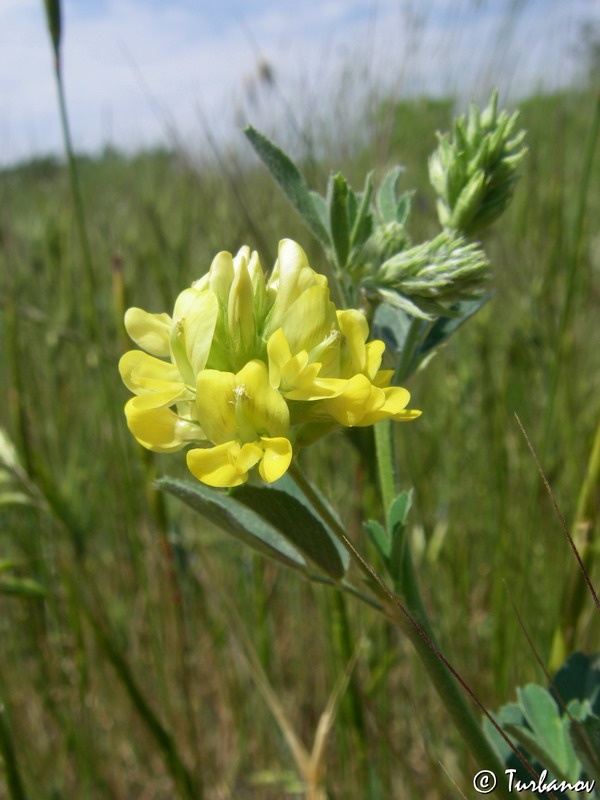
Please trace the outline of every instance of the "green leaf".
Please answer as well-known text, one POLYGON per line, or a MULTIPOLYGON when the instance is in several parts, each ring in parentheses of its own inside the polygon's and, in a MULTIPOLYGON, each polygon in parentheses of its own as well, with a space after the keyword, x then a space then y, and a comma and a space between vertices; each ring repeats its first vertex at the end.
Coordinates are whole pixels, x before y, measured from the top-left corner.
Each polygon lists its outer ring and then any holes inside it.
POLYGON ((357 208, 357 203, 360 198, 360 194, 355 193, 348 183, 347 186, 348 190, 347 195, 347 217, 349 230, 352 230, 356 220, 357 208))
POLYGON ((600 783, 600 718, 595 715, 591 715, 582 721, 575 720, 571 723, 570 730, 570 736, 573 747, 588 777, 600 783))
MULTIPOLYGON (((272 488, 281 490, 290 495, 300 502, 318 521, 325 528, 338 552, 343 564, 345 572, 347 571, 350 563, 350 556, 348 551, 331 529, 317 513, 312 505, 306 496, 293 479, 287 473, 271 485, 272 488)), ((327 510, 330 515, 334 518, 340 527, 343 527, 338 515, 334 508, 328 500, 315 486, 311 484, 312 491, 316 494, 319 500, 327 510)))
POLYGON ((311 232, 326 247, 331 246, 330 238, 317 212, 311 195, 301 174, 296 166, 286 154, 264 135, 251 125, 244 129, 244 133, 275 180, 283 190, 292 205, 300 215, 311 232))
POLYGON ((327 200, 329 208, 329 217, 331 236, 333 242, 337 265, 341 270, 346 266, 350 245, 350 236, 348 214, 348 199, 349 187, 343 175, 339 173, 329 178, 327 200))
POLYGON ((18 597, 37 598, 43 597, 47 594, 46 590, 41 584, 34 580, 25 578, 24 579, 9 577, 0 578, 0 595, 6 595, 18 597))
POLYGON ((420 319, 429 320, 435 319, 431 315, 424 311, 407 297, 399 292, 392 289, 388 289, 378 288, 378 292, 384 301, 395 308, 402 310, 409 315, 420 319))
POLYGON ((402 166, 397 165, 390 169, 385 176, 377 194, 377 206, 384 223, 392 222, 397 220, 398 202, 396 191, 396 185, 403 170, 402 166))
POLYGON ((259 487, 246 484, 233 489, 232 495, 235 499, 258 514, 284 536, 319 568, 328 575, 337 580, 343 577, 346 570, 336 546, 332 540, 331 536, 322 523, 296 498, 284 491, 268 487, 259 487))
POLYGON ((377 550, 379 554, 387 566, 391 550, 391 539, 382 525, 378 521, 370 520, 362 524, 364 529, 377 550))
POLYGON ((558 707, 547 690, 535 684, 530 684, 517 690, 520 705, 527 723, 532 731, 532 735, 540 749, 546 753, 547 757, 545 761, 535 752, 528 747, 529 751, 557 775, 556 770, 550 766, 550 760, 568 781, 572 778, 576 780, 579 774, 579 764, 568 734, 569 721, 567 717, 561 718, 558 707))
MULTIPOLYGON (((483 718, 483 726, 485 734, 495 749, 499 757, 505 765, 513 755, 513 751, 504 739, 487 718, 483 718)), ((522 712, 519 706, 514 703, 503 705, 498 712, 492 715, 499 726, 506 729, 510 725, 523 725, 524 721, 522 712)))
POLYGON ((386 351, 390 351, 397 354, 402 351, 410 329, 412 318, 405 312, 387 303, 380 303, 375 310, 372 327, 372 338, 382 339, 386 345, 386 351))
POLYGON ((392 503, 388 510, 387 519, 388 530, 391 540, 391 550, 389 562, 389 567, 390 575, 398 586, 402 576, 405 553, 405 532, 406 522, 412 502, 412 491, 404 491, 399 494, 392 503))
POLYGON ((441 317, 435 322, 421 346, 419 350, 421 354, 425 354, 441 345, 465 322, 482 308, 491 298, 491 293, 475 300, 458 301, 453 307, 457 315, 450 317, 441 317))
POLYGON ((198 483, 194 484, 174 479, 162 478, 157 483, 158 488, 168 492, 184 502, 211 522, 251 548, 284 564, 304 572, 306 571, 306 562, 300 552, 294 547, 276 530, 258 515, 232 497, 198 483))
POLYGON ((396 212, 396 221, 405 227, 411 210, 412 198, 414 194, 414 190, 410 190, 402 194, 398 202, 396 212))
POLYGON ((323 226, 327 231, 329 228, 329 219, 327 203, 326 202, 322 195, 315 191, 311 190, 309 193, 315 210, 323 226))
POLYGON ((555 698, 560 697, 563 703, 567 704, 574 699, 582 700, 588 699, 595 714, 600 716, 600 668, 598 654, 588 655, 581 652, 576 652, 567 659, 555 675, 552 682, 552 693, 555 698))
POLYGON ((387 518, 388 528, 392 537, 396 528, 405 526, 412 503, 412 491, 402 491, 394 500, 388 510, 387 518))
POLYGON ((536 759, 558 780, 568 780, 567 774, 561 770, 560 766, 544 748, 534 734, 527 728, 509 724, 505 726, 506 732, 524 748, 530 756, 536 759))
POLYGON ((370 235, 372 230, 372 216, 370 212, 370 205, 373 189, 373 173, 369 172, 366 178, 363 192, 359 195, 360 199, 360 204, 358 208, 356 217, 353 224, 350 239, 350 248, 363 245, 370 235))

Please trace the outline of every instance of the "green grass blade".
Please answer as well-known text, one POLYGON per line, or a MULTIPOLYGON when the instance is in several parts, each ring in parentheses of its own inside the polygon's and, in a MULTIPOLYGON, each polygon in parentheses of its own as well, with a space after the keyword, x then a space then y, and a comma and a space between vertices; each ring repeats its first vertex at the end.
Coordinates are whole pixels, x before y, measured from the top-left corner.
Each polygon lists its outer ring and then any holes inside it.
POLYGON ((165 728, 143 694, 125 657, 105 627, 93 613, 86 604, 82 603, 83 611, 93 630, 99 647, 110 662, 131 701, 162 753, 165 764, 179 791, 180 796, 186 800, 200 800, 201 795, 190 773, 178 751, 174 738, 165 728))
POLYGON ((6 719, 4 707, 0 704, 0 750, 5 766, 5 778, 7 787, 11 800, 28 800, 25 791, 16 756, 14 741, 6 719))

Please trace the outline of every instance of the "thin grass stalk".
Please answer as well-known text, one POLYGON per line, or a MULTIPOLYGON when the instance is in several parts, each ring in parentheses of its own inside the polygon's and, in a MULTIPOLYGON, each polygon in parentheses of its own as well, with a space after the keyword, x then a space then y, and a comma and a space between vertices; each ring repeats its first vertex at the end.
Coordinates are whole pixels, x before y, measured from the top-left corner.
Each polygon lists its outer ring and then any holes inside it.
MULTIPOLYGON (((370 800, 375 800, 370 788, 373 784, 371 777, 371 772, 376 771, 369 758, 369 752, 368 733, 363 708, 363 701, 354 672, 350 677, 345 697, 346 716, 351 728, 359 757, 359 773, 361 777, 361 784, 367 787, 366 797, 370 800)), ((350 663, 356 651, 356 645, 348 617, 348 612, 345 596, 340 592, 334 592, 333 597, 332 615, 329 621, 330 634, 336 653, 336 662, 343 664, 350 663)), ((345 702, 342 701, 342 710, 345 702)))
MULTIPOLYGON (((86 568, 82 543, 86 538, 85 532, 79 525, 68 503, 56 489, 50 476, 46 474, 39 488, 51 514, 69 536, 75 558, 75 578, 69 570, 64 574, 71 602, 71 606, 77 620, 82 616, 87 620, 94 633, 98 645, 113 667, 143 722, 162 753, 165 764, 183 800, 201 800, 203 795, 201 784, 195 781, 181 757, 175 740, 162 724, 144 696, 126 659, 106 627, 93 612, 83 594, 83 587, 94 596, 95 606, 101 608, 103 603, 96 593, 93 577, 86 568)), ((38 470, 35 477, 40 478, 38 470)))
POLYGON ((86 276, 85 311, 84 316, 90 337, 95 341, 100 341, 98 320, 95 303, 97 289, 89 240, 78 171, 72 141, 66 103, 62 70, 61 47, 61 0, 45 0, 48 28, 54 56, 53 61, 53 69, 57 90, 61 126, 68 167, 70 184, 74 207, 76 223, 83 259, 84 268, 86 276))
POLYGON ((270 674, 273 646, 269 623, 270 616, 267 593, 265 585, 265 562, 261 555, 253 554, 251 558, 252 582, 252 605, 257 651, 262 665, 266 672, 270 674))
POLYGON ((4 707, 0 701, 0 753, 4 762, 6 784, 10 800, 27 800, 27 796, 25 790, 24 785, 16 755, 16 751, 12 734, 6 719, 6 713, 4 707))
POLYGON ((542 461, 545 455, 554 421, 557 395, 562 369, 571 344, 567 334, 573 318, 575 299, 580 274, 581 254, 584 226, 596 148, 600 132, 600 92, 596 98, 592 120, 584 151, 575 218, 567 267, 566 290, 558 326, 548 396, 548 403, 545 424, 542 454, 542 461))
POLYGON ((126 659, 112 637, 84 600, 80 597, 81 607, 95 635, 96 640, 100 648, 113 667, 119 679, 150 734, 154 739, 161 752, 168 771, 171 776, 181 798, 185 800, 201 800, 202 793, 180 755, 174 738, 164 727, 143 694, 126 659))
MULTIPOLYGON (((582 562, 588 574, 592 573, 597 546, 595 530, 598 517, 598 496, 600 492, 600 422, 597 427, 585 477, 580 490, 575 516, 571 528, 573 532, 573 542, 581 557, 582 562)), ((580 621, 586 600, 589 596, 587 583, 580 569, 574 569, 571 573, 566 584, 562 599, 558 624, 554 634, 550 663, 552 671, 558 669, 565 659, 575 648, 580 621)))
POLYGON ((9 363, 9 373, 11 381, 8 391, 8 400, 14 429, 17 433, 21 459, 26 473, 31 476, 33 472, 33 462, 34 460, 29 425, 23 399, 23 386, 18 329, 18 317, 15 296, 15 289, 9 270, 5 270, 6 285, 4 309, 5 321, 5 333, 9 363))

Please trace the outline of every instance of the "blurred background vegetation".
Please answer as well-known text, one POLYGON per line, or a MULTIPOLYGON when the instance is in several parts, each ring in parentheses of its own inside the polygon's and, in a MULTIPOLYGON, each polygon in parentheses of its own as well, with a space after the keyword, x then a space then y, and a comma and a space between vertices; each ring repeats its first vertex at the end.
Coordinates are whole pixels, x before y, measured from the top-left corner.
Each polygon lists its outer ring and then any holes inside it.
MULTIPOLYGON (((178 292, 205 272, 217 251, 250 244, 268 269, 283 236, 299 240, 317 271, 323 258, 262 166, 245 149, 211 152, 210 136, 200 160, 177 146, 126 156, 115 150, 77 159, 93 263, 95 323, 90 327, 85 300, 88 290, 65 164, 49 156, 4 169, 0 178, 1 305, 0 373, 6 396, 1 408, 0 479, 0 741, 6 789, 0 777, 0 797, 41 799, 283 798, 303 794, 285 738, 259 688, 263 670, 288 721, 308 746, 330 694, 347 667, 343 648, 330 637, 339 609, 331 594, 263 561, 151 488, 154 474, 185 475, 182 456, 155 457, 142 451, 126 429, 122 408, 127 396, 115 366, 127 343, 121 315, 130 304, 155 312, 169 311, 178 292)), ((589 77, 568 91, 532 95, 518 104, 529 150, 513 203, 483 242, 492 262, 495 297, 410 384, 412 406, 424 410, 419 421, 396 431, 402 481, 416 490, 409 526, 428 607, 445 653, 491 709, 513 698, 516 685, 543 678, 516 619, 513 600, 542 658, 548 658, 563 587, 576 566, 513 414, 520 414, 567 520, 574 516, 599 417, 600 181, 589 157, 594 135, 598 44, 589 35, 589 77)), ((331 799, 458 797, 449 777, 468 788, 473 767, 406 643, 357 605, 348 603, 357 640, 364 639, 353 675, 353 702, 343 701, 327 750, 327 786, 331 799)), ((404 164, 403 188, 416 188, 410 232, 416 242, 437 232, 433 192, 427 182, 427 158, 436 145, 435 130, 448 130, 457 106, 448 98, 379 99, 366 108, 359 126, 310 136, 296 130, 296 153, 311 188, 323 191, 329 172, 341 169, 357 189, 371 167, 379 177, 392 163, 404 164)), ((363 518, 380 516, 368 476, 360 472, 353 442, 339 432, 300 456, 307 473, 346 511, 346 523, 359 547, 377 560, 361 528, 363 518)), ((590 600, 577 647, 590 651, 597 647, 598 626, 590 600)))

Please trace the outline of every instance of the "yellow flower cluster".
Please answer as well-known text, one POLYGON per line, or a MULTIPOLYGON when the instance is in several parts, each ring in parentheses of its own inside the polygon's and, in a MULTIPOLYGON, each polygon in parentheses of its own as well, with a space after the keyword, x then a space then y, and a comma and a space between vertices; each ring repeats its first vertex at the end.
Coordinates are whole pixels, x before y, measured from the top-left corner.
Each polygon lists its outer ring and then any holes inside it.
POLYGON ((243 483, 254 465, 265 482, 274 482, 286 472, 296 449, 337 426, 368 426, 382 419, 413 420, 420 412, 406 409, 410 394, 403 388, 389 386, 393 371, 379 369, 385 345, 379 340, 367 342, 369 330, 364 314, 356 310, 337 310, 331 301, 326 277, 311 270, 302 247, 289 239, 279 244, 278 260, 267 281, 256 253, 243 246, 234 258, 225 251, 215 257, 208 273, 178 296, 172 316, 130 308, 124 317, 128 334, 141 349, 125 353, 118 366, 125 385, 136 395, 124 406, 129 429, 141 445, 153 451, 172 452, 192 443, 200 444, 187 452, 187 465, 196 478, 211 486, 228 487, 243 483))

